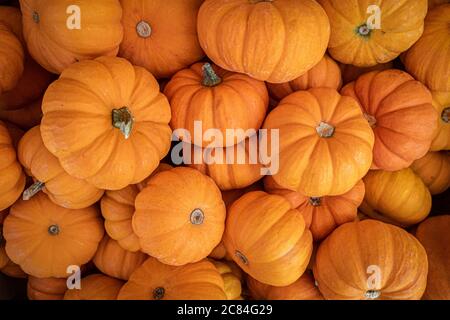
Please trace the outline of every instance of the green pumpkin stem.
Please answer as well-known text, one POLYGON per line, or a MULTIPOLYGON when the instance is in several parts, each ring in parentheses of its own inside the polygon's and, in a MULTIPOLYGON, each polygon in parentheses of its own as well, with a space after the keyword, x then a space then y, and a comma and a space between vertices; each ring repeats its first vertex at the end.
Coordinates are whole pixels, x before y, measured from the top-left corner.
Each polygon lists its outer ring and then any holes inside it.
POLYGON ((40 192, 45 186, 45 184, 39 181, 37 181, 28 188, 23 192, 22 199, 26 201, 30 200, 33 196, 40 192))
POLYGON ((112 112, 112 123, 113 127, 119 129, 122 133, 124 135, 125 139, 129 138, 131 134, 134 122, 133 116, 132 115, 130 111, 127 107, 123 107, 119 109, 113 109, 112 112))
POLYGON ((205 63, 202 68, 203 72, 203 79, 202 84, 205 86, 209 87, 213 87, 219 85, 222 81, 222 80, 215 72, 212 67, 210 63, 205 63))

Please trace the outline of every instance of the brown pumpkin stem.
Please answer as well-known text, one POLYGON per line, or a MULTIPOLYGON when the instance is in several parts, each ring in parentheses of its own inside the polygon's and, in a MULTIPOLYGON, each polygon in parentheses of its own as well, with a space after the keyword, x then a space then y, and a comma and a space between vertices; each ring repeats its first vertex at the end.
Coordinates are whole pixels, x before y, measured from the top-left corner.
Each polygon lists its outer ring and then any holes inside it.
POLYGON ((369 114, 365 113, 363 113, 364 118, 368 121, 369 124, 373 129, 376 125, 377 121, 375 117, 369 114))
POLYGON ((222 80, 215 72, 212 67, 210 63, 205 63, 202 68, 203 73, 203 77, 202 84, 205 86, 209 87, 213 87, 219 85, 222 81, 222 80))
POLYGON ((190 215, 190 220, 193 225, 200 225, 203 223, 204 219, 204 214, 202 210, 197 208, 198 209, 193 210, 190 215))
POLYGON ((146 38, 150 37, 152 33, 152 29, 149 23, 145 21, 140 21, 136 26, 136 31, 138 35, 142 38, 146 38))
POLYGON ((35 23, 39 23, 40 21, 40 16, 38 12, 34 11, 32 15, 33 20, 35 23))
POLYGON ((164 298, 165 293, 165 289, 163 287, 159 287, 153 290, 153 298, 156 300, 160 300, 164 298))
POLYGON ((311 197, 309 200, 310 204, 315 207, 317 207, 321 205, 321 198, 319 197, 311 197))
POLYGON ((45 186, 45 184, 39 181, 37 181, 23 192, 23 194, 22 199, 26 201, 30 200, 33 196, 40 192, 45 186))
POLYGON ((48 228, 48 233, 53 236, 55 236, 59 234, 60 233, 60 229, 58 225, 54 224, 55 225, 50 225, 48 228))
POLYGON ((379 298, 381 295, 381 291, 377 290, 368 290, 364 295, 366 299, 370 300, 374 300, 379 298))
POLYGON ((448 107, 444 109, 441 114, 441 118, 445 123, 449 123, 450 121, 450 107, 448 107))
POLYGON ((364 37, 369 37, 371 33, 371 29, 365 24, 358 26, 356 32, 359 36, 364 37))
POLYGON ((235 252, 235 256, 239 258, 243 264, 248 265, 249 263, 249 262, 246 256, 239 251, 237 249, 235 252))
POLYGON ((316 130, 318 134, 321 138, 329 138, 333 137, 335 130, 335 128, 331 125, 327 123, 322 121, 316 128, 316 130))
POLYGON ((123 107, 119 109, 113 109, 112 112, 112 123, 113 127, 119 129, 127 140, 130 137, 134 122, 134 119, 130 111, 127 107, 123 107))

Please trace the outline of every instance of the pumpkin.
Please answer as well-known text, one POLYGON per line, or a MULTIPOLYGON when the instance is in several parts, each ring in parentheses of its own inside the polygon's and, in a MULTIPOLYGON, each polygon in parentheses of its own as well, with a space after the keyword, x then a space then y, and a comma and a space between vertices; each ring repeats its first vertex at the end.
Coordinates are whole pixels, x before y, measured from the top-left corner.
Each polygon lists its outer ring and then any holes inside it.
POLYGON ((0 72, 2 75, 0 79, 0 95, 7 91, 12 90, 18 83, 24 69, 24 53, 23 48, 20 42, 11 30, 6 26, 0 22, 0 72))
POLYGON ((428 189, 419 176, 414 173, 411 169, 407 168, 396 172, 390 172, 381 170, 371 171, 363 179, 366 189, 365 197, 360 209, 364 214, 376 219, 382 220, 386 222, 403 226, 411 226, 425 219, 428 215, 431 209, 431 196, 428 189))
POLYGON ((261 191, 255 191, 246 194, 233 203, 228 211, 224 240, 225 247, 234 260, 245 272, 261 282, 275 286, 286 286, 295 282, 305 271, 311 256, 312 248, 312 233, 307 229, 303 217, 298 210, 292 209, 289 201, 279 195, 270 195, 261 191))
POLYGON ((432 92, 433 100, 433 106, 439 115, 438 120, 437 128, 435 132, 433 142, 432 140, 430 151, 450 150, 450 91, 446 92, 432 92))
POLYGON ((309 228, 315 241, 319 241, 323 239, 338 226, 344 223, 354 221, 357 215, 357 211, 364 198, 365 189, 364 184, 361 180, 348 192, 342 195, 336 196, 314 197, 309 197, 305 196, 300 193, 282 188, 275 182, 271 176, 267 176, 264 180, 265 189, 268 193, 281 195, 290 201, 292 208, 296 208, 303 216, 305 220, 307 228, 309 228))
POLYGON ((450 46, 450 38, 448 35, 448 25, 450 22, 450 3, 433 8, 434 9, 430 10, 425 20, 425 28, 422 36, 406 54, 402 58, 407 71, 413 75, 418 80, 425 84, 430 90, 437 91, 450 91, 450 56, 448 53, 450 46))
POLYGON ((450 186, 450 153, 446 152, 429 152, 422 158, 416 161, 412 164, 411 168, 423 181, 430 191, 431 195, 439 194, 445 192, 450 186))
POLYGON ((67 268, 71 265, 81 265, 88 262, 94 255, 104 232, 99 214, 93 206, 83 209, 68 209, 55 205, 44 193, 40 193, 27 201, 20 200, 11 207, 10 213, 5 220, 3 230, 6 241, 6 251, 11 260, 22 268, 27 274, 41 278, 55 277, 60 278, 68 277, 67 268))
POLYGON ((1 176, 0 185, 0 211, 1 211, 9 207, 18 199, 24 188, 25 184, 25 176, 19 163, 16 157, 16 153, 9 133, 4 123, 0 120, 0 178, 1 176))
POLYGON ((283 99, 277 107, 267 117, 264 126, 265 130, 279 129, 279 153, 271 155, 272 159, 278 156, 279 168, 278 172, 272 176, 275 182, 284 188, 297 191, 309 197, 316 197, 340 195, 349 191, 368 171, 372 162, 372 151, 374 140, 374 135, 369 125, 365 119, 357 102, 353 98, 341 96, 336 90, 327 88, 313 88, 306 91, 298 91, 283 99))
POLYGON ((224 283, 224 290, 226 294, 228 300, 240 300, 241 298, 242 286, 241 281, 233 272, 229 265, 225 263, 220 261, 210 260, 217 269, 221 275, 223 279, 224 283))
POLYGON ((274 83, 282 83, 291 81, 297 78, 319 63, 326 50, 330 34, 330 27, 328 19, 324 11, 319 4, 312 0, 283 0, 279 1, 247 0, 206 0, 201 7, 198 16, 198 34, 201 45, 207 55, 214 63, 227 70, 247 74, 253 78, 274 83))
POLYGON ((59 163, 58 159, 49 152, 45 147, 42 141, 39 125, 27 132, 21 140, 18 149, 18 158, 28 174, 34 178, 35 183, 25 190, 23 194, 23 199, 28 200, 41 190, 46 193, 53 202, 60 206, 72 209, 80 209, 88 207, 97 202, 102 196, 104 191, 97 188, 83 180, 75 178, 65 172, 59 163))
POLYGON ((23 31, 28 50, 31 55, 39 64, 52 73, 59 74, 70 65, 78 61, 95 58, 101 56, 115 56, 118 52, 120 43, 123 38, 123 28, 121 23, 122 9, 119 0, 102 0, 96 1, 80 0, 75 3, 70 0, 20 0, 20 5, 23 16, 23 31))
POLYGON ((211 262, 204 260, 182 266, 172 266, 164 264, 154 258, 150 257, 133 273, 128 281, 121 289, 118 296, 118 300, 226 300, 227 297, 224 291, 224 282, 218 270, 211 262))
POLYGON ((40 124, 42 116, 42 108, 41 110, 42 98, 37 100, 18 109, 14 110, 4 110, 0 108, 0 120, 7 121, 12 123, 16 125, 25 130, 29 129, 40 124))
POLYGON ((372 169, 381 169, 391 171, 401 170, 410 166, 413 161, 424 156, 429 149, 436 128, 437 114, 432 105, 432 100, 430 92, 425 86, 403 71, 391 69, 391 70, 371 72, 359 77, 357 81, 349 84, 343 88, 342 94, 353 97, 358 100, 368 122, 371 126, 375 135, 375 143, 373 151, 373 160, 372 169))
POLYGON ((428 0, 428 8, 431 9, 437 6, 442 4, 449 3, 449 0, 428 0))
POLYGON ((168 124, 170 120, 170 107, 165 96, 160 93, 158 84, 154 77, 143 68, 134 66, 124 59, 112 57, 102 57, 91 61, 83 61, 75 64, 64 70, 59 79, 51 84, 44 97, 42 106, 43 116, 41 127, 41 135, 47 149, 58 158, 65 171, 76 178, 84 179, 100 189, 119 190, 131 184, 139 183, 152 173, 169 150, 171 139, 171 131, 168 124))
POLYGON ((124 283, 123 281, 100 274, 93 274, 81 279, 81 289, 68 289, 65 293, 64 300, 116 300, 118 294, 124 283))
POLYGON ((147 256, 143 253, 139 251, 135 252, 126 251, 114 240, 106 235, 100 243, 96 253, 93 259, 95 266, 104 274, 112 277, 124 280, 128 280, 131 274, 146 260, 147 256))
MULTIPOLYGON (((138 184, 128 186, 120 190, 114 191, 106 191, 101 200, 101 209, 103 217, 105 220, 105 229, 107 233, 112 239, 117 240, 119 245, 125 250, 133 252, 140 250, 139 238, 137 237, 132 228, 132 219, 135 209, 135 199, 139 192, 147 185, 148 178, 138 184)), ((153 175, 162 171, 169 170, 173 167, 162 162, 152 174, 153 175)))
POLYGON ((1 272, 9 277, 14 278, 22 279, 26 279, 28 277, 27 273, 24 272, 19 265, 15 264, 13 261, 9 260, 7 263, 0 271, 1 272))
POLYGON ((5 216, 6 218, 6 213, 2 213, 0 216, 0 270, 6 266, 10 260, 6 253, 5 248, 6 242, 3 236, 3 221, 5 216))
POLYGON ((172 111, 171 126, 173 130, 184 129, 189 132, 189 137, 179 137, 185 141, 204 148, 223 147, 229 147, 244 140, 246 135, 239 137, 227 136, 229 130, 242 130, 246 132, 250 130, 256 131, 261 127, 267 111, 269 100, 267 89, 265 83, 251 78, 247 75, 226 71, 208 63, 196 63, 189 68, 182 70, 175 74, 165 88, 164 93, 168 97, 172 111), (210 130, 217 129, 222 135, 225 141, 218 141, 203 134, 210 130), (196 121, 201 121, 200 125, 196 125, 196 121), (197 126, 203 130, 195 129, 197 126))
POLYGON ((410 48, 422 35, 424 27, 424 21, 427 11, 427 0, 381 0, 374 3, 379 11, 379 21, 376 20, 377 14, 370 6, 375 2, 354 0, 347 1, 337 0, 318 0, 325 10, 329 18, 331 26, 331 35, 328 50, 331 56, 342 63, 355 65, 361 67, 367 67, 391 61, 410 48), (371 24, 379 22, 379 27, 371 24))
POLYGON ((29 300, 63 300, 65 293, 67 289, 67 280, 63 278, 37 278, 29 275, 27 285, 27 295, 29 300))
POLYGON ((17 8, 11 6, 7 6, 1 5, 0 8, 0 23, 4 25, 13 32, 19 41, 25 46, 25 42, 23 37, 22 24, 22 16, 21 11, 17 8))
POLYGON ((202 0, 173 0, 169 1, 155 0, 120 0, 123 11, 122 23, 124 27, 124 38, 120 46, 119 55, 127 59, 134 64, 146 68, 157 78, 166 78, 200 60, 204 54, 200 46, 197 35, 197 16, 202 0))
POLYGON ((317 253, 316 261, 314 267, 314 275, 321 293, 328 300, 415 300, 420 299, 425 290, 427 278, 428 266, 427 255, 424 248, 416 238, 401 228, 375 220, 363 220, 365 221, 348 223, 339 227, 321 243, 317 253))
POLYGON ((427 253, 429 266, 426 290, 423 299, 428 300, 450 300, 450 252, 448 246, 450 242, 450 215, 443 215, 441 216, 432 217, 427 219, 419 225, 415 234, 418 239, 424 247, 427 253))
POLYGON ((305 90, 322 87, 330 88, 340 90, 342 83, 341 71, 337 63, 327 55, 325 55, 320 62, 311 69, 299 77, 289 82, 277 84, 268 84, 268 88, 271 96, 278 100, 281 100, 290 94, 296 91, 305 90))
POLYGON ((341 71, 343 82, 345 84, 355 81, 361 76, 366 73, 368 73, 374 71, 381 71, 391 69, 395 68, 394 67, 394 63, 392 62, 386 62, 388 63, 379 64, 369 67, 359 67, 352 65, 345 64, 339 63, 339 64, 341 71))
POLYGON ((180 167, 158 173, 148 181, 147 185, 137 196, 135 202, 135 212, 132 219, 132 227, 140 242, 141 250, 151 256, 166 264, 178 266, 199 261, 206 257, 219 243, 224 232, 226 211, 222 200, 220 191, 211 178, 204 175, 198 171, 190 168, 180 167))
POLYGON ((305 272, 298 280, 289 286, 277 287, 264 284, 249 276, 248 276, 246 281, 250 296, 255 300, 323 300, 322 296, 315 284, 314 278, 310 272, 305 272))

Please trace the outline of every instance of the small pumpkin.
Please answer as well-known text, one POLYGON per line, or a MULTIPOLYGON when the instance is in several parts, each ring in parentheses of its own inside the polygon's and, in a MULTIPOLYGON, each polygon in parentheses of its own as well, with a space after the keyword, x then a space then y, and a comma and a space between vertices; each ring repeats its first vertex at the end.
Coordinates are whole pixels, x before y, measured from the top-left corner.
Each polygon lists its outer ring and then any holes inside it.
POLYGON ((166 264, 178 266, 199 261, 206 257, 220 241, 224 232, 226 211, 219 188, 215 184, 212 179, 191 168, 180 167, 158 173, 147 182, 147 186, 137 195, 135 202, 135 212, 132 219, 133 230, 139 239, 142 251, 166 264))
POLYGON ((373 152, 373 160, 372 169, 381 169, 391 171, 401 170, 410 166, 414 160, 421 158, 426 154, 430 147, 437 124, 437 114, 432 105, 431 93, 425 86, 404 71, 391 69, 383 71, 374 71, 359 77, 357 81, 349 84, 342 89, 342 94, 357 99, 368 122, 371 126, 375 135, 375 142, 373 152))
POLYGON ((81 279, 81 289, 68 289, 65 293, 64 300, 116 300, 118 294, 124 283, 123 281, 100 274, 93 274, 81 279))
POLYGON ((417 160, 412 164, 411 168, 423 181, 430 191, 431 195, 439 194, 445 192, 450 186, 450 153, 446 152, 429 152, 422 158, 417 160))
POLYGON ((132 274, 129 280, 121 289, 118 296, 118 300, 228 300, 224 290, 224 282, 218 270, 211 262, 204 260, 182 266, 172 266, 164 264, 154 258, 150 257, 132 274))
POLYGON ((421 298, 425 290, 427 279, 428 266, 427 255, 424 248, 416 238, 401 228, 375 220, 365 220, 361 222, 351 222, 338 227, 333 233, 322 242, 318 250, 314 270, 314 274, 320 291, 326 300, 417 300, 421 298))
POLYGON ((241 281, 233 272, 229 265, 225 263, 220 261, 210 260, 213 264, 218 270, 222 277, 224 282, 224 290, 227 296, 227 300, 241 300, 242 286, 241 281))
POLYGON ((6 26, 0 22, 0 74, 2 75, 0 78, 0 95, 7 91, 14 89, 19 81, 24 69, 24 53, 22 45, 12 31, 6 26))
POLYGON ((340 68, 341 70, 343 82, 345 84, 355 81, 361 76, 366 73, 368 73, 374 71, 381 71, 391 69, 395 68, 394 67, 394 63, 392 62, 386 62, 388 63, 378 64, 374 65, 376 66, 368 67, 359 67, 352 65, 345 64, 339 63, 340 68))
POLYGON ((29 276, 27 284, 27 295, 29 300, 63 300, 65 293, 67 289, 67 280, 64 278, 40 278, 29 276))
POLYGON ((169 150, 171 139, 171 131, 168 124, 170 120, 170 107, 165 96, 160 93, 158 84, 154 77, 143 68, 134 66, 124 59, 112 57, 102 57, 91 61, 83 61, 72 65, 63 72, 58 80, 53 83, 46 92, 42 103, 43 116, 41 127, 41 135, 47 149, 58 158, 65 171, 76 178, 84 179, 100 189, 119 190, 131 184, 139 183, 152 173, 169 150))
POLYGON ((433 101, 433 106, 439 115, 438 120, 437 128, 434 135, 430 150, 433 151, 450 150, 450 91, 446 92, 442 92, 432 91, 433 101))
POLYGON ((93 207, 82 209, 68 209, 55 205, 44 193, 40 193, 27 201, 20 200, 11 207, 10 213, 5 220, 3 230, 6 241, 6 251, 11 260, 22 268, 29 275, 42 278, 54 277, 61 278, 67 277, 67 267, 71 265, 81 265, 88 262, 94 255, 98 245, 103 236, 104 231, 98 211, 93 207))
POLYGON ((40 124, 42 116, 42 108, 41 110, 42 98, 37 100, 18 109, 14 110, 4 110, 0 108, 0 120, 6 121, 14 124, 25 130, 31 129, 31 128, 40 124))
POLYGON ((223 0, 205 0, 200 9, 198 19, 198 34, 201 46, 214 63, 227 70, 247 74, 253 78, 274 83, 282 83, 294 80, 316 65, 322 58, 326 50, 330 34, 330 27, 328 19, 322 7, 313 0, 282 1, 242 0, 233 1, 223 0))

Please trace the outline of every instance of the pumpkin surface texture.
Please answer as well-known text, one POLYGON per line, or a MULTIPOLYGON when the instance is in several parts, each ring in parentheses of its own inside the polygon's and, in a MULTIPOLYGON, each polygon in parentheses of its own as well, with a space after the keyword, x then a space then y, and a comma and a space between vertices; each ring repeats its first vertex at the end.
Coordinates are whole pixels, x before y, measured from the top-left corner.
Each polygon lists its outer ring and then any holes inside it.
POLYGON ((446 191, 450 186, 450 153, 446 152, 429 152, 422 158, 416 161, 412 164, 411 168, 423 181, 430 191, 431 194, 434 195, 442 193, 446 191))
POLYGON ((67 289, 67 280, 64 278, 37 278, 29 275, 27 285, 27 295, 29 300, 63 300, 65 293, 67 289))
POLYGON ((100 274, 93 274, 81 279, 81 289, 68 289, 64 296, 64 300, 116 300, 118 294, 124 283, 123 281, 100 274))
POLYGON ((24 69, 24 53, 22 45, 13 32, 6 26, 0 22, 0 75, 1 73, 0 82, 0 95, 6 91, 12 90, 18 83, 24 69))
POLYGON ((450 150, 450 91, 446 92, 442 92, 432 91, 433 101, 433 106, 438 114, 438 122, 433 141, 432 142, 430 151, 450 150))

